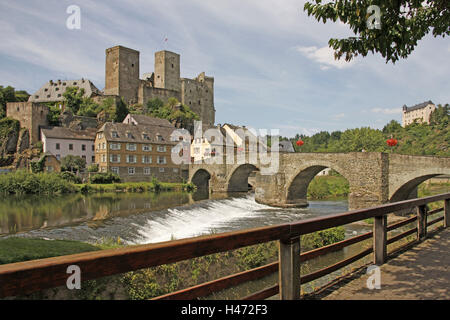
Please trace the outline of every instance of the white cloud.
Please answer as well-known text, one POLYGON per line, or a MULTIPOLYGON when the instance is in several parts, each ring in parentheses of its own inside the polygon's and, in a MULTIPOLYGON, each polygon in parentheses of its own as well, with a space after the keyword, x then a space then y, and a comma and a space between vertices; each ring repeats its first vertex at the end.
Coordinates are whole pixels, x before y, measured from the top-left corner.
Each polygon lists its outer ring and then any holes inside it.
POLYGON ((295 49, 309 59, 314 61, 320 64, 320 70, 326 70, 330 68, 330 67, 334 67, 340 69, 351 67, 356 63, 354 59, 347 63, 342 57, 340 60, 335 60, 334 55, 334 50, 327 46, 320 48, 318 48, 315 46, 306 47, 302 46, 297 46, 295 49))
POLYGON ((334 120, 339 120, 345 117, 345 114, 344 113, 340 113, 335 115, 332 117, 334 120))
POLYGON ((397 114, 401 114, 402 111, 401 108, 374 108, 370 111, 374 113, 379 113, 388 115, 397 114))

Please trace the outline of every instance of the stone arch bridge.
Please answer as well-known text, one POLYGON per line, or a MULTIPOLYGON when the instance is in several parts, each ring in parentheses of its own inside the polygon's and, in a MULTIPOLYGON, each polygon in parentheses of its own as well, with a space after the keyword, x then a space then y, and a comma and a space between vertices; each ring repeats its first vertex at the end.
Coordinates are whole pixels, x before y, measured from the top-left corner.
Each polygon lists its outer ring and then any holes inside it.
POLYGON ((349 210, 370 207, 390 202, 405 200, 413 196, 419 184, 433 177, 440 175, 450 175, 450 158, 446 157, 426 156, 416 156, 369 152, 354 152, 350 153, 279 153, 278 161, 278 170, 271 174, 263 173, 265 165, 259 160, 248 162, 215 164, 198 163, 189 165, 189 180, 199 187, 208 188, 210 192, 239 192, 248 191, 250 176, 255 192, 255 200, 260 203, 281 207, 296 207, 307 206, 307 193, 308 185, 317 174, 325 168, 330 168, 338 172, 348 180, 350 189, 349 200, 349 210))

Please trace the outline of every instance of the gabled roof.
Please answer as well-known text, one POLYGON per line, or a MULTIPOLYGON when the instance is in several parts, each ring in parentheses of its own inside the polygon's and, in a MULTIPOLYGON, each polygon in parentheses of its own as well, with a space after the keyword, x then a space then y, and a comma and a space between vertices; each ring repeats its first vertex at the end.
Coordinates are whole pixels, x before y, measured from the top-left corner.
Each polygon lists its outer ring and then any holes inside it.
POLYGON ((140 125, 155 126, 169 127, 173 129, 175 127, 166 119, 157 118, 144 115, 131 114, 130 113, 124 121, 124 123, 126 122, 129 117, 133 119, 134 120, 136 124, 140 125))
POLYGON ((59 80, 55 81, 51 80, 48 82, 32 95, 29 98, 28 102, 54 102, 63 101, 64 99, 63 95, 68 87, 74 87, 83 88, 85 91, 85 97, 91 97, 94 95, 101 95, 101 91, 89 80, 85 79, 81 79, 79 80, 59 80))
POLYGON ((171 127, 165 126, 143 125, 138 125, 123 123, 117 123, 107 122, 97 131, 103 133, 107 141, 131 143, 149 143, 172 144, 177 144, 179 141, 171 141, 171 135, 175 129, 172 125, 171 127), (158 141, 158 135, 162 136, 162 141, 158 141), (114 131, 118 135, 112 136, 114 131))
POLYGON ((48 127, 41 129, 42 134, 47 138, 59 139, 82 140, 91 140, 91 141, 95 140, 96 133, 97 129, 93 128, 89 128, 84 130, 76 130, 64 127, 48 127))

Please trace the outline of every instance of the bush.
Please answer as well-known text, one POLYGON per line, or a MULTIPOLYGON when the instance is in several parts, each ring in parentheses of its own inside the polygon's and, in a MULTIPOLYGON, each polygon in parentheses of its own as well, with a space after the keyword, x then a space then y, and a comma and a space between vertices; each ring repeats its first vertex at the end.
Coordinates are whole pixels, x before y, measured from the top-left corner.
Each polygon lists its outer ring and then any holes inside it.
POLYGON ((99 173, 94 175, 90 177, 90 183, 93 184, 102 184, 119 183, 120 181, 120 177, 116 174, 109 172, 107 173, 99 173))
POLYGON ((69 172, 62 172, 57 174, 59 177, 69 182, 77 184, 81 184, 82 183, 82 179, 74 174, 75 173, 69 172))
POLYGON ((335 243, 336 242, 343 241, 345 238, 345 229, 342 227, 337 227, 328 229, 308 234, 301 236, 301 245, 308 250, 318 248, 335 243))
POLYGON ((73 184, 62 178, 55 173, 31 173, 27 171, 18 170, 18 171, 10 173, 4 175, 0 175, 0 193, 5 194, 14 194, 18 195, 29 194, 49 194, 68 193, 75 192, 76 189, 73 184))
POLYGON ((99 168, 97 164, 90 164, 92 165, 88 166, 87 170, 89 171, 87 172, 96 173, 99 171, 99 168))

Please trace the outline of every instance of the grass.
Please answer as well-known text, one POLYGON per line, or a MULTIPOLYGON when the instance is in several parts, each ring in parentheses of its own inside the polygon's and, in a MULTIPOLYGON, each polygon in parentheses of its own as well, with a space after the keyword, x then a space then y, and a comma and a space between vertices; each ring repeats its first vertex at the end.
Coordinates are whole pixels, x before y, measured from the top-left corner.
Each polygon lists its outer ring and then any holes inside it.
POLYGON ((58 240, 31 239, 15 237, 3 239, 0 240, 0 264, 5 264, 53 257, 73 254, 85 252, 101 250, 99 246, 89 244, 77 241, 58 240))

